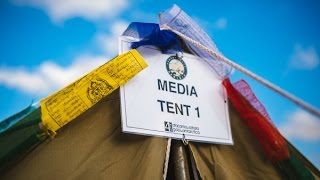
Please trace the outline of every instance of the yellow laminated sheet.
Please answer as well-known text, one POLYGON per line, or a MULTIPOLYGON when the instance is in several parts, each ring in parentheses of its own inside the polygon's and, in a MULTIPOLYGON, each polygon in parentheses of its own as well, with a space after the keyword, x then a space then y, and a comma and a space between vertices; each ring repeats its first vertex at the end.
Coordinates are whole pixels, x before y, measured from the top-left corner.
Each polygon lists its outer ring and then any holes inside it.
POLYGON ((115 58, 103 65, 61 90, 40 101, 42 122, 45 128, 54 133, 63 126, 71 121, 94 105, 104 97, 105 97, 120 86, 124 84, 147 66, 147 65, 137 50, 132 50, 115 58))

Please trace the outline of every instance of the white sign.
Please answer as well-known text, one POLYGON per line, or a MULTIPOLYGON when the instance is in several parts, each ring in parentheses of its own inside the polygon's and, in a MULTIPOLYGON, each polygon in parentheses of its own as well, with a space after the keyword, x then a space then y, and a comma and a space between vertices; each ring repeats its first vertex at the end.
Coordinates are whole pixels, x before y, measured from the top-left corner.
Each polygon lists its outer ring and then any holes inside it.
MULTIPOLYGON (((233 144, 229 119, 228 112, 227 98, 221 80, 218 79, 215 73, 202 59, 193 55, 184 53, 180 57, 175 54, 168 55, 162 53, 154 47, 141 47, 137 49, 149 66, 120 88, 121 99, 122 130, 124 132, 154 136, 160 136, 181 139, 184 137, 189 140, 213 143, 233 144)), ((120 41, 120 54, 128 51, 129 43, 124 40, 120 41)))

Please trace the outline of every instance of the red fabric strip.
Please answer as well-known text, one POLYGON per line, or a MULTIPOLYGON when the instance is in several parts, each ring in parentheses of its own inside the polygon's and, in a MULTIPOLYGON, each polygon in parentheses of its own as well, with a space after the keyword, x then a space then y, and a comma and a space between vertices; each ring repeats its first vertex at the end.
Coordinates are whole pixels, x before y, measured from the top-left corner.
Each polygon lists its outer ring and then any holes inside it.
POLYGON ((265 115, 263 115, 238 91, 235 88, 231 83, 228 78, 223 81, 223 84, 227 90, 228 96, 231 102, 239 114, 241 118, 253 134, 257 139, 262 147, 265 154, 267 158, 274 162, 287 159, 289 158, 289 153, 287 144, 283 137, 277 129, 269 122, 268 118, 269 116, 265 117, 265 115))
POLYGON ((233 84, 234 88, 245 98, 249 101, 252 106, 262 115, 275 127, 274 124, 271 119, 265 108, 262 104, 257 98, 248 84, 245 80, 240 80, 234 83, 233 84))

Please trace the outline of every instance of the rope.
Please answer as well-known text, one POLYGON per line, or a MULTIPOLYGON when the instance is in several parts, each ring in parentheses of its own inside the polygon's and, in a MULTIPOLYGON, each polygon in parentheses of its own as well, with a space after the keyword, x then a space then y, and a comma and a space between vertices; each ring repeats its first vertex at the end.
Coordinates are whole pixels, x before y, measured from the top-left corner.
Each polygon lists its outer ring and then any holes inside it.
POLYGON ((175 30, 169 26, 167 25, 161 25, 161 29, 163 29, 168 30, 173 32, 182 38, 186 40, 201 49, 212 55, 216 58, 220 60, 238 70, 247 75, 258 82, 273 90, 289 100, 306 110, 311 113, 319 117, 320 117, 320 110, 319 110, 300 99, 296 97, 290 93, 273 84, 272 83, 257 75, 243 67, 235 63, 229 59, 208 48, 200 43, 200 42, 196 41, 189 37, 175 30))
POLYGON ((168 140, 166 150, 166 155, 165 159, 164 168, 163 179, 165 180, 167 179, 167 175, 169 162, 170 153, 171 145, 171 138, 168 138, 168 140))

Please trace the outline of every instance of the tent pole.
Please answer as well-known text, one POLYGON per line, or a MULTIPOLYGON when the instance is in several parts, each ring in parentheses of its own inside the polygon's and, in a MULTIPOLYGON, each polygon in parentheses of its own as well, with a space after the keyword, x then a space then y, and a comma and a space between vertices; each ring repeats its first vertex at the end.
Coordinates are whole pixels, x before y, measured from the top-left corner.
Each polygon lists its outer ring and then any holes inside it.
POLYGON ((180 180, 190 180, 189 167, 188 162, 186 149, 182 141, 174 140, 172 142, 172 152, 174 165, 174 169, 175 179, 180 180))

